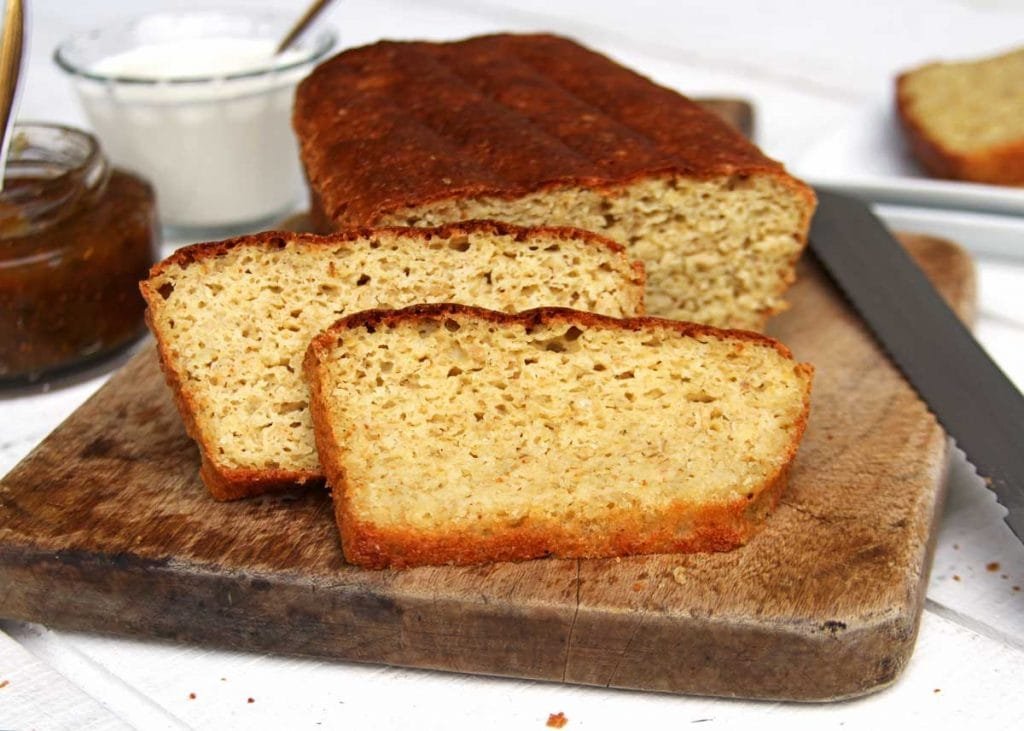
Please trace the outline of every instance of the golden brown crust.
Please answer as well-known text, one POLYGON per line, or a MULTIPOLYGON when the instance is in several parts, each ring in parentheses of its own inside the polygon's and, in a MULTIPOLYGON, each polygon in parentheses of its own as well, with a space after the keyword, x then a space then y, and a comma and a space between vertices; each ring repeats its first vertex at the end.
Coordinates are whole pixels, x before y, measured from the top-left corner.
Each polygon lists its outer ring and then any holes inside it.
MULTIPOLYGON (((485 537, 470 533, 426 534, 410 529, 382 528, 359 520, 350 513, 346 500, 335 498, 335 515, 341 530, 343 553, 349 563, 372 569, 397 568, 444 564, 459 565, 499 561, 514 561, 548 557, 571 558, 611 557, 656 553, 684 553, 728 551, 746 543, 763 523, 763 518, 774 509, 787 483, 788 469, 784 466, 757 494, 728 503, 709 505, 695 505, 679 502, 657 516, 657 520, 642 521, 627 511, 622 511, 602 524, 602 534, 595 536, 584 536, 564 530, 560 525, 552 523, 527 524, 485 537), (681 526, 690 526, 690 531, 680 532, 681 526)), ((328 480, 344 493, 345 475, 328 471, 328 480)))
MULTIPOLYGON (((472 220, 431 227, 410 227, 392 226, 374 227, 358 226, 325 234, 299 233, 287 231, 268 231, 217 241, 198 243, 180 248, 150 269, 149 278, 139 285, 147 302, 156 294, 149 282, 175 266, 186 267, 195 261, 216 258, 239 246, 268 247, 282 248, 292 242, 315 246, 335 246, 370 237, 392 235, 419 240, 425 244, 436 238, 473 234, 488 234, 513 237, 517 241, 522 242, 534 237, 548 236, 563 240, 581 240, 595 246, 604 248, 616 254, 625 254, 624 247, 613 240, 590 231, 566 226, 526 227, 503 222, 486 220, 472 220)), ((642 263, 635 262, 633 268, 643 274, 642 263)))
MULTIPOLYGON (((610 517, 601 536, 581 536, 551 522, 528 523, 484 537, 468 533, 425 533, 409 529, 376 526, 353 515, 346 494, 348 487, 344 465, 344 435, 335 435, 317 373, 318 365, 345 330, 468 315, 504 325, 539 326, 558 322, 588 327, 611 327, 635 330, 666 329, 687 337, 709 337, 739 339, 771 346, 791 360, 790 350, 775 340, 753 332, 718 329, 703 325, 651 317, 620 319, 562 308, 539 308, 513 314, 454 304, 417 305, 397 310, 369 310, 344 317, 311 341, 304 362, 304 371, 311 388, 311 408, 321 462, 334 498, 334 507, 346 561, 368 568, 401 568, 434 564, 470 564, 491 561, 523 560, 547 556, 570 557, 604 557, 651 553, 726 551, 746 543, 777 504, 787 482, 788 472, 806 427, 810 406, 809 390, 781 468, 760 487, 737 501, 709 505, 678 502, 653 519, 642 519, 625 509, 610 517)), ((793 366, 810 380, 814 367, 803 362, 793 366)))
POLYGON ((293 118, 314 203, 314 218, 334 226, 371 225, 400 210, 445 200, 491 197, 511 200, 530 193, 569 188, 610 190, 655 177, 700 179, 762 175, 774 177, 810 203, 814 194, 717 116, 684 97, 565 38, 540 34, 485 36, 452 43, 384 42, 343 52, 317 68, 298 88, 293 118))
POLYGON ((409 321, 423 321, 457 315, 467 315, 505 326, 520 325, 529 328, 559 322, 589 327, 601 327, 619 330, 640 330, 663 329, 672 331, 684 337, 712 337, 720 339, 738 339, 770 346, 786 358, 792 359, 792 353, 785 345, 765 335, 747 330, 724 329, 692 322, 655 317, 618 318, 562 307, 541 307, 514 313, 505 313, 478 307, 451 303, 436 304, 420 304, 398 309, 374 309, 358 312, 340 319, 315 337, 307 351, 307 355, 315 350, 317 358, 335 342, 344 331, 362 327, 387 326, 409 321))
POLYGON ((1024 185, 1024 139, 984 148, 970 154, 959 152, 948 147, 929 133, 923 120, 915 113, 914 104, 908 89, 909 78, 925 66, 899 75, 896 82, 896 111, 912 154, 930 175, 941 178, 999 185, 1019 186, 1024 185))
POLYGON ((332 494, 336 520, 340 528, 343 524, 339 509, 347 482, 345 471, 342 464, 346 440, 340 435, 334 433, 333 426, 327 412, 326 402, 321 387, 321 381, 314 377, 316 365, 316 357, 311 346, 303 359, 303 371, 310 390, 310 402, 309 407, 314 424, 318 425, 314 432, 314 436, 321 467, 327 478, 326 483, 332 494))
POLYGON ((323 487, 325 483, 324 475, 310 471, 295 471, 276 469, 238 469, 222 468, 207 459, 208 450, 201 449, 202 461, 200 471, 200 477, 214 499, 221 501, 228 501, 252 497, 265 494, 284 492, 298 488, 308 488, 323 487))

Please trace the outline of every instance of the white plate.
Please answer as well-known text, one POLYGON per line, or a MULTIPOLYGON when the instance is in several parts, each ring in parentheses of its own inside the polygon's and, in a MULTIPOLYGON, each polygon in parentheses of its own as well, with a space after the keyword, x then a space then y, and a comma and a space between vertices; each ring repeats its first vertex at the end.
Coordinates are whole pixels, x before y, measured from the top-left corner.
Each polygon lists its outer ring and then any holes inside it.
POLYGON ((1024 188, 1019 188, 930 179, 910 156, 892 107, 877 106, 813 145, 790 166, 794 173, 816 186, 830 187, 851 193, 867 200, 920 206, 991 212, 1024 216, 1024 188))
POLYGON ((1009 258, 1024 260, 1024 218, 988 213, 943 210, 887 204, 875 204, 873 208, 892 230, 930 235, 951 240, 976 255, 1009 258))

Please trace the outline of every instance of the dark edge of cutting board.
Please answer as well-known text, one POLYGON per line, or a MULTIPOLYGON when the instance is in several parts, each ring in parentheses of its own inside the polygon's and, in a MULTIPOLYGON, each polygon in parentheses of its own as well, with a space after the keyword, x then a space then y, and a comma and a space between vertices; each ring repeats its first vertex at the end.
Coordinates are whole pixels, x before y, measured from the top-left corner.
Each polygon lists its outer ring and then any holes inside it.
MULTIPOLYGON (((863 695, 894 682, 910 657, 916 637, 945 485, 948 440, 813 263, 805 260, 790 299, 794 308, 772 322, 771 332, 818 366, 810 425, 781 505, 747 547, 723 554, 643 556, 617 560, 544 560, 463 568, 431 567, 400 572, 359 570, 343 563, 326 493, 312 492, 224 504, 209 500, 197 478, 198 456, 182 429, 150 348, 137 356, 0 482, 0 616, 43 623, 52 627, 190 642, 239 650, 263 651, 613 687, 733 697, 819 701, 863 695)), ((964 316, 973 306, 973 270, 967 254, 953 245, 921 237, 905 237, 910 250, 964 316)))

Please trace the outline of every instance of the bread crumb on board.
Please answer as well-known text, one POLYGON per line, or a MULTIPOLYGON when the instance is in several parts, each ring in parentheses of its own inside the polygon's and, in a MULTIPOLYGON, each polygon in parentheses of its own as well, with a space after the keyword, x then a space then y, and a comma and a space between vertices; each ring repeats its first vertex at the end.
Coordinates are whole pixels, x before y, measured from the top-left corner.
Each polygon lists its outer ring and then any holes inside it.
POLYGON ((568 719, 561 710, 560 712, 550 714, 546 723, 546 726, 553 728, 564 728, 568 722, 568 719))

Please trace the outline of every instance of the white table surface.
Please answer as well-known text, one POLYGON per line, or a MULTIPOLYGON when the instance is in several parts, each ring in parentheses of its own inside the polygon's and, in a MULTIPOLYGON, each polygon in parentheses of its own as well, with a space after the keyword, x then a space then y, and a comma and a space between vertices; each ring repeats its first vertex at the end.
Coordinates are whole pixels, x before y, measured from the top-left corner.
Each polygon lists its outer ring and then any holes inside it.
MULTIPOLYGON (((858 700, 820 705, 750 702, 611 690, 245 653, 52 630, 37 625, 0 620, 0 729, 318 728, 543 729, 550 713, 564 712, 570 728, 730 728, 757 722, 762 729, 863 728, 911 723, 934 728, 1024 728, 1024 549, 1002 521, 1003 511, 960 455, 954 462, 919 639, 909 667, 891 688, 858 700)), ((387 37, 445 39, 499 30, 552 30, 573 36, 689 95, 740 95, 756 104, 759 141, 766 152, 792 166, 803 151, 888 98, 895 72, 928 59, 992 53, 1024 42, 1024 4, 1018 0, 803 2, 599 2, 536 0, 449 0, 429 3, 398 0, 344 0, 333 7, 326 21, 338 28, 346 48, 387 37)), ((55 44, 70 33, 144 10, 184 6, 169 0, 37 0, 32 3, 29 47, 19 119, 60 120, 87 127, 67 84, 49 60, 55 44)), ((1017 384, 1024 386, 1024 258, 988 256, 983 229, 958 224, 955 239, 977 253, 980 297, 979 339, 1017 384)), ((6 472, 104 382, 116 365, 109 366, 47 389, 0 393, 0 475, 6 472)), ((941 235, 944 224, 884 207, 893 220, 941 235)), ((1002 221, 1003 244, 1023 223, 1020 219, 1002 221)), ((299 10, 301 0, 258 3, 299 10)), ((218 7, 258 4, 219 0, 218 7)))

